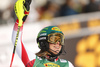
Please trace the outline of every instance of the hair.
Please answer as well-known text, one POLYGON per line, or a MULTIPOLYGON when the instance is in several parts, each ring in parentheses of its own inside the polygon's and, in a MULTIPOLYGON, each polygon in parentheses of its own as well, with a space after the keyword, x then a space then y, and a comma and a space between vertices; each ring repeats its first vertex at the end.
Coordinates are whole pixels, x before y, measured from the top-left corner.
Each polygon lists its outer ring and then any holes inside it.
POLYGON ((36 53, 37 56, 43 58, 47 58, 48 55, 52 55, 47 51, 40 50, 38 53, 36 53))

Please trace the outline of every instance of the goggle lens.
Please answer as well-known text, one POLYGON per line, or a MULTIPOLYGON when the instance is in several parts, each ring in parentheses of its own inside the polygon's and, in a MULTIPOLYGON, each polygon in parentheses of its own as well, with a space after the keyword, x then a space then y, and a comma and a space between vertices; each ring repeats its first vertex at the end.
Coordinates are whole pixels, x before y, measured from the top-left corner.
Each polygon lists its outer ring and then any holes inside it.
POLYGON ((60 42, 60 45, 64 45, 64 39, 63 34, 59 33, 51 33, 53 34, 49 34, 48 37, 48 42, 56 44, 58 42, 60 42))

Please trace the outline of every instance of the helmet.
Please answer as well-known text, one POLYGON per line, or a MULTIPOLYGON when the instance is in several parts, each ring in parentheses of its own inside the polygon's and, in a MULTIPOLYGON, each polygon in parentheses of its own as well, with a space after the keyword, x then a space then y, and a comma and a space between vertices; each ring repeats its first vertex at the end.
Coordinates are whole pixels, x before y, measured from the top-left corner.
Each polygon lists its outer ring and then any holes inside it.
POLYGON ((57 43, 55 42, 59 41, 61 45, 64 45, 64 36, 61 30, 56 26, 49 26, 44 28, 39 32, 39 33, 37 37, 37 39, 38 47, 42 50, 47 51, 49 48, 49 42, 52 43, 57 43))

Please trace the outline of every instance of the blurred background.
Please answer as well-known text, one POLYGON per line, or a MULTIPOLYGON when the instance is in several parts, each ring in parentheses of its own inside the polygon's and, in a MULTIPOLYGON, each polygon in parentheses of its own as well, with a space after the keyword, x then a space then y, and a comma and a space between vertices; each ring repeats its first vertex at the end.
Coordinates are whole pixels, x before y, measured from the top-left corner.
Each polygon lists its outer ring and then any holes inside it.
MULTIPOLYGON (((67 53, 65 54, 67 55, 61 55, 60 58, 66 59, 70 61, 76 67, 100 67, 100 0, 32 0, 31 6, 30 13, 28 17, 24 26, 23 33, 23 41, 25 44, 26 48, 35 53, 39 51, 39 48, 37 47, 36 38, 38 33, 43 27, 51 25, 55 25, 59 27, 63 32, 65 35, 65 43, 64 48, 67 53)), ((13 49, 13 45, 11 40, 13 27, 16 20, 16 16, 14 10, 14 5, 17 0, 0 0, 0 67, 9 67, 11 60, 13 49)), ((25 67, 15 52, 15 55, 13 63, 13 67, 25 67)))

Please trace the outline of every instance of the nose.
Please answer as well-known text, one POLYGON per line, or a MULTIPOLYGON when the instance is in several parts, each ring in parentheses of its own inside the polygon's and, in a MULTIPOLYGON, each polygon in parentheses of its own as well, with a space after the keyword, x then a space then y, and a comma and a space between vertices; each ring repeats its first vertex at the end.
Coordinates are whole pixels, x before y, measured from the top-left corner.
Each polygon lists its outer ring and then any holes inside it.
POLYGON ((60 43, 59 41, 55 43, 57 44, 55 45, 58 45, 59 47, 60 43))

